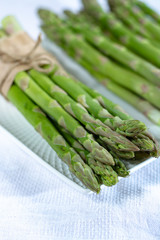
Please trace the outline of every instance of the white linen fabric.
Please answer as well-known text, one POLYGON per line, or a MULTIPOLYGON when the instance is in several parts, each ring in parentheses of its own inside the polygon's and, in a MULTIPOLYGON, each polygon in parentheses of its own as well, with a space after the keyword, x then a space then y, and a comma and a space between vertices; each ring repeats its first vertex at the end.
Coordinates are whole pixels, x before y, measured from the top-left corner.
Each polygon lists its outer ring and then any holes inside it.
MULTIPOLYGON (((8 135, 1 134, 4 130, 0 129, 0 240, 85 240, 160 240, 160 160, 151 163, 138 171, 128 178, 122 180, 115 186, 111 188, 104 187, 99 195, 94 194, 83 194, 75 190, 69 186, 36 162, 27 154, 14 143, 8 135)), ((70 0, 63 1, 59 0, 52 1, 48 0, 44 1, 40 0, 25 1, 15 0, 17 1, 8 0, 3 2, 0 11, 2 17, 8 14, 16 15, 26 30, 36 39, 39 32, 39 21, 35 13, 36 9, 40 6, 48 7, 59 13, 64 8, 70 7, 71 9, 76 10, 80 7, 80 1, 70 0)), ((160 4, 158 0, 153 2, 145 0, 150 4, 160 10, 160 4)), ((157 132, 157 127, 151 126, 153 132, 157 132)), ((130 108, 131 114, 135 115, 134 109, 130 108)), ((128 108, 127 104, 123 104, 124 107, 128 108)), ((100 2, 105 6, 104 0, 100 2)), ((149 120, 147 125, 150 126, 149 120)))
POLYGON ((160 240, 160 159, 139 170, 128 178, 122 180, 115 186, 111 188, 104 187, 99 195, 94 194, 83 194, 75 190, 62 181, 32 159, 12 142, 9 136, 2 134, 4 130, 0 129, 0 133, 4 136, 0 140, 0 239, 5 240, 73 240, 131 240, 160 240))

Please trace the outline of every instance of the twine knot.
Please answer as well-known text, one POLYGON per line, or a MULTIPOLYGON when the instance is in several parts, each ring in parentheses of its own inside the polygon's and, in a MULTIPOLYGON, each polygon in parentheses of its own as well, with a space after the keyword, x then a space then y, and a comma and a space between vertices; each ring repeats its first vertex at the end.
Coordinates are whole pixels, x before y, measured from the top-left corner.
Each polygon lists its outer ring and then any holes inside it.
MULTIPOLYGON (((29 65, 32 68, 36 69, 36 70, 44 73, 48 73, 52 71, 54 66, 50 56, 46 52, 42 53, 35 53, 35 52, 40 45, 41 41, 41 34, 40 34, 32 49, 26 54, 24 55, 18 56, 14 54, 9 53, 0 49, 0 59, 5 63, 12 63, 14 64, 12 68, 10 71, 17 66, 23 64, 29 65), (44 65, 48 65, 50 66, 46 69, 43 68, 44 65)), ((8 75, 9 73, 5 74, 8 75)))

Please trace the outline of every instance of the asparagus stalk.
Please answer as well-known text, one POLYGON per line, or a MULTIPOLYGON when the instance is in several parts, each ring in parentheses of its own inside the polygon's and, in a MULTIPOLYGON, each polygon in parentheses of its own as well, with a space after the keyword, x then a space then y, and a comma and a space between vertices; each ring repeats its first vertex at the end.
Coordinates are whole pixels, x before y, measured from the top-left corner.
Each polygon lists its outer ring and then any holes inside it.
POLYGON ((114 12, 115 14, 126 26, 137 34, 145 38, 147 38, 152 45, 158 48, 160 47, 160 45, 159 41, 153 38, 152 34, 148 31, 147 30, 143 25, 138 22, 137 21, 133 16, 131 16, 127 10, 124 10, 122 6, 118 6, 120 7, 114 8, 114 12))
POLYGON ((110 152, 114 153, 114 156, 116 159, 120 159, 118 158, 125 160, 123 159, 128 160, 133 160, 135 157, 136 153, 135 151, 134 156, 132 152, 124 152, 116 151, 114 149, 114 152, 112 151, 113 149, 111 146, 105 144, 101 139, 97 138, 96 141, 110 152), (132 153, 132 156, 131 154, 132 153))
POLYGON ((107 98, 105 97, 97 91, 91 88, 90 88, 86 85, 79 81, 76 81, 90 96, 98 101, 102 106, 102 107, 107 109, 113 116, 117 116, 119 117, 123 120, 129 120, 134 119, 119 105, 114 103, 107 98))
POLYGON ((13 85, 10 89, 7 96, 8 98, 18 109, 30 123, 35 129, 49 144, 55 151, 62 160, 68 165, 71 172, 84 183, 86 187, 87 187, 93 191, 99 193, 100 189, 99 185, 90 167, 86 164, 84 162, 81 158, 69 145, 65 140, 54 127, 43 112, 42 112, 40 108, 31 101, 17 86, 13 85))
MULTIPOLYGON (((109 145, 118 150, 128 151, 132 151, 137 150, 133 144, 124 137, 117 133, 113 131, 108 127, 103 124, 98 120, 96 120, 90 115, 88 113, 85 108, 84 108, 76 102, 70 98, 66 92, 65 92, 55 84, 44 74, 40 73, 33 69, 30 72, 30 76, 52 97, 60 104, 62 105, 62 107, 74 117, 82 123, 88 130, 97 135, 105 142, 109 145)), ((60 78, 60 82, 61 81, 61 77, 60 76, 56 76, 56 78, 60 78)), ((65 78, 65 82, 69 80, 65 78)))
POLYGON ((107 39, 99 29, 92 27, 92 29, 91 30, 90 25, 87 26, 83 24, 74 24, 75 21, 70 20, 69 26, 77 33, 83 34, 83 37, 93 46, 106 56, 112 57, 115 60, 123 64, 132 70, 136 72, 151 82, 152 82, 157 85, 160 86, 160 69, 149 63, 145 60, 139 57, 135 54, 130 51, 126 48, 107 39))
MULTIPOLYGON (((117 173, 115 172, 111 166, 101 163, 100 162, 95 160, 89 156, 89 152, 83 148, 83 146, 70 135, 63 129, 61 129, 61 133, 71 146, 82 158, 91 168, 100 178, 103 184, 107 186, 111 186, 116 184, 118 181, 117 173)), ((125 167, 126 175, 128 172, 125 167)), ((123 170, 124 169, 120 170, 123 171, 123 170)))
POLYGON ((115 157, 115 163, 116 163, 114 167, 113 165, 113 170, 114 168, 115 172, 117 172, 119 176, 123 177, 127 177, 129 175, 129 171, 127 169, 125 165, 119 158, 115 157))
POLYGON ((93 138, 93 136, 86 131, 81 124, 80 124, 59 105, 56 100, 53 99, 38 86, 27 73, 23 72, 21 72, 16 75, 15 79, 15 83, 35 102, 48 114, 55 119, 56 122, 62 127, 69 131, 80 142, 90 153, 92 157, 99 161, 106 163, 110 165, 114 165, 114 161, 113 158, 109 152, 98 144, 93 138))
POLYGON ((153 38, 159 41, 160 39, 160 28, 157 24, 152 21, 149 20, 142 11, 133 5, 129 2, 125 0, 113 0, 112 2, 112 6, 114 1, 114 6, 113 10, 117 8, 118 9, 124 14, 124 11, 127 18, 128 17, 132 16, 139 24, 143 26, 143 27, 152 37, 153 38))
MULTIPOLYGON (((121 106, 115 103, 114 103, 100 93, 96 90, 89 87, 80 81, 76 80, 75 80, 77 84, 87 92, 91 97, 95 99, 101 104, 103 108, 107 109, 113 116, 117 116, 121 118, 122 120, 126 120, 133 119, 121 106)), ((103 76, 99 74, 95 74, 95 77, 99 79, 102 83, 103 85, 107 87, 107 84, 103 84, 102 80, 103 81, 108 83, 111 82, 112 84, 111 80, 107 79, 103 79, 105 78, 103 76)), ((89 71, 91 72, 90 68, 89 71)), ((86 66, 87 68, 87 63, 86 66)), ((93 75, 94 77, 94 72, 93 75)))
POLYGON ((93 0, 82 0, 83 3, 86 11, 89 14, 98 21, 99 25, 102 29, 104 31, 106 31, 106 29, 110 30, 115 37, 124 45, 150 62, 159 67, 160 67, 160 50, 152 45, 148 40, 139 37, 134 34, 128 29, 117 19, 113 13, 105 13, 101 7, 99 5, 96 0, 92 1, 93 0))
POLYGON ((145 3, 141 1, 134 1, 133 3, 138 7, 146 14, 153 18, 157 23, 160 23, 160 15, 145 3))

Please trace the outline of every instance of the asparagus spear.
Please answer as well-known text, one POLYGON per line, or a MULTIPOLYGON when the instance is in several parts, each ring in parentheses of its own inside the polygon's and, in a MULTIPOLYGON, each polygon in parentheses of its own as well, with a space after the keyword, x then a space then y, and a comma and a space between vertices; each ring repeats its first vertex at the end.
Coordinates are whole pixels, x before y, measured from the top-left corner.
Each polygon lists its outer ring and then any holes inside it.
POLYGON ((84 162, 79 155, 75 153, 75 152, 69 145, 65 140, 54 127, 43 112, 42 112, 40 108, 31 101, 17 86, 13 85, 10 89, 7 96, 9 100, 13 103, 24 116, 39 133, 49 144, 56 152, 61 159, 68 165, 71 172, 84 183, 86 187, 87 187, 93 191, 99 193, 100 189, 99 185, 92 171, 88 165, 84 163, 84 162))
POLYGON ((160 47, 160 44, 158 40, 154 39, 151 33, 147 31, 143 25, 136 21, 136 19, 132 16, 130 15, 128 11, 124 10, 122 6, 118 6, 120 7, 114 8, 114 12, 115 14, 126 26, 137 34, 145 38, 147 38, 152 45, 158 48, 160 47))
POLYGON ((115 153, 115 152, 110 151, 111 154, 113 154, 115 162, 115 166, 113 166, 113 169, 117 172, 119 176, 123 177, 127 177, 129 174, 129 172, 126 167, 124 163, 119 159, 115 153))
MULTIPOLYGON (((70 135, 63 129, 62 128, 61 132, 64 137, 70 144, 79 154, 82 158, 83 159, 87 161, 89 163, 92 165, 88 165, 94 170, 95 173, 105 176, 105 175, 110 177, 111 175, 113 178, 113 180, 116 176, 114 170, 113 172, 113 168, 114 168, 118 175, 122 177, 125 177, 129 175, 129 171, 126 168, 123 162, 118 159, 114 152, 112 152, 113 156, 115 156, 114 160, 115 162, 115 166, 112 167, 95 161, 95 159, 93 163, 92 159, 89 158, 91 157, 88 157, 89 152, 83 148, 84 147, 80 144, 70 135), (107 169, 107 172, 104 171, 107 169), (93 165, 93 168, 92 167, 93 165)), ((110 185, 111 183, 109 182, 108 184, 110 185)), ((115 183, 115 180, 114 181, 115 183)), ((117 183, 117 180, 116 181, 117 183)))
POLYGON ((152 37, 153 38, 159 41, 160 39, 160 28, 157 24, 152 21, 149 20, 142 11, 133 5, 129 2, 125 0, 113 0, 112 2, 112 6, 114 2, 113 12, 116 8, 118 9, 124 13, 125 12, 126 17, 130 17, 130 16, 134 18, 138 23, 144 27, 144 28, 152 37))
MULTIPOLYGON (((117 133, 113 131, 108 127, 103 124, 98 120, 96 120, 90 115, 88 113, 85 108, 81 107, 83 106, 76 103, 73 99, 69 97, 67 93, 65 92, 55 84, 44 74, 40 73, 33 69, 30 72, 30 76, 52 97, 63 106, 64 109, 83 124, 84 124, 87 129, 93 133, 100 136, 101 139, 105 142, 110 145, 114 148, 121 151, 133 151, 136 149, 134 145, 124 137, 117 133)), ((56 78, 60 78, 61 81, 61 76, 56 76, 56 78)), ((67 82, 69 80, 65 78, 67 82)))
POLYGON ((23 72, 19 72, 16 76, 14 81, 22 90, 48 114, 55 119, 60 126, 68 130, 79 142, 90 152, 91 156, 100 161, 106 163, 110 165, 114 165, 114 161, 113 158, 109 152, 98 144, 93 138, 93 136, 86 131, 74 118, 65 111, 63 109, 57 102, 57 101, 53 99, 40 88, 32 79, 27 73, 23 72))
POLYGON ((74 24, 75 21, 70 20, 69 25, 70 28, 77 33, 83 34, 83 37, 93 46, 100 51, 106 56, 112 57, 115 60, 123 64, 132 70, 136 72, 145 78, 157 85, 160 86, 160 69, 149 63, 145 60, 139 57, 130 51, 126 48, 107 39, 99 29, 94 27, 90 28, 90 25, 74 24))
POLYGON ((98 101, 102 106, 102 107, 107 109, 113 116, 117 116, 121 118, 123 120, 129 120, 134 119, 119 105, 114 103, 107 98, 105 97, 97 91, 91 88, 90 88, 86 85, 79 81, 76 81, 76 83, 78 83, 90 96, 98 101))
MULTIPOLYGON (((133 156, 133 152, 129 152, 115 151, 114 149, 114 156, 116 159, 120 159, 118 158, 125 160, 123 159, 130 160, 131 160, 135 158, 136 152, 135 152, 133 156)), ((110 146, 105 144, 101 139, 97 138, 96 141, 105 148, 109 151, 112 152, 113 148, 110 146)))
POLYGON ((158 23, 160 23, 160 15, 145 3, 141 1, 133 1, 134 4, 140 8, 143 12, 151 17, 158 23))
MULTIPOLYGON (((61 133, 64 137, 69 143, 75 150, 82 158, 91 168, 97 175, 99 175, 101 180, 104 185, 109 186, 115 185, 118 181, 117 173, 115 172, 111 166, 101 163, 100 162, 95 160, 89 156, 89 152, 83 148, 83 146, 70 135, 63 129, 61 129, 61 133)), ((128 173, 126 169, 126 174, 128 173)))
POLYGON ((119 19, 126 25, 129 27, 131 27, 132 30, 138 34, 141 35, 146 38, 150 38, 150 34, 142 27, 144 26, 138 26, 140 25, 136 23, 138 22, 133 18, 135 17, 131 16, 128 18, 126 18, 126 11, 122 12, 122 10, 120 6, 115 8, 114 1, 110 0, 108 0, 110 7, 111 10, 114 11, 114 12, 118 18, 119 19))
POLYGON ((110 30, 117 38, 122 44, 133 51, 157 66, 160 67, 160 50, 157 48, 150 44, 150 42, 145 39, 139 37, 134 34, 128 29, 117 19, 113 13, 105 13, 101 7, 99 5, 96 0, 92 1, 93 0, 82 0, 83 3, 86 11, 89 14, 98 21, 99 25, 102 29, 104 31, 106 31, 106 29, 110 30))

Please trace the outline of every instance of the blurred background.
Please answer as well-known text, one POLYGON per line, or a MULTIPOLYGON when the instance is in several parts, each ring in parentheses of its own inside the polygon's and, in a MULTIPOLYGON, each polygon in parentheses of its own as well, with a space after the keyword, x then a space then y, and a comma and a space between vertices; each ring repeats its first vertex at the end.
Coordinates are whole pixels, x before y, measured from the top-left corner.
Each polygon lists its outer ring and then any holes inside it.
MULTIPOLYGON (((44 0, 46 1, 40 0, 22 0, 24 1, 18 0, 9 0, 3 1, 3 5, 1 0, 0 13, 1 19, 7 15, 15 15, 18 19, 19 21, 22 25, 24 29, 27 29, 27 32, 34 38, 36 38, 40 30, 39 26, 40 22, 37 16, 37 9, 40 7, 44 7, 53 10, 57 13, 61 13, 63 9, 69 8, 70 9, 74 11, 78 11, 81 7, 81 1, 79 0, 44 0)), ((160 1, 158 0, 143 0, 155 9, 160 12, 160 1)), ((107 9, 106 1, 104 0, 99 0, 99 2, 103 7, 107 9)))

